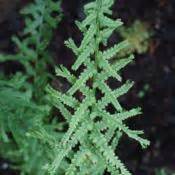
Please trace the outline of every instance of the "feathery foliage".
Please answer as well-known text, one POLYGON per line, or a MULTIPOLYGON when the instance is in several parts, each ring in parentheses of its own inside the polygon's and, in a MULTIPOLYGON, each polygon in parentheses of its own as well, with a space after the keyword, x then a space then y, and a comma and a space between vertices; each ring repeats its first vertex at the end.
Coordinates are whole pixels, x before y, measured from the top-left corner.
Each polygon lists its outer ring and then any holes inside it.
POLYGON ((107 49, 106 48, 108 40, 112 33, 122 24, 121 20, 114 20, 110 17, 113 13, 110 9, 114 2, 114 0, 97 0, 87 4, 84 9, 86 17, 82 22, 76 22, 77 26, 83 34, 83 38, 80 46, 77 46, 72 38, 65 42, 66 46, 71 49, 77 58, 75 62, 72 66, 72 70, 71 72, 63 66, 56 67, 56 75, 67 79, 71 86, 65 93, 54 90, 51 86, 47 86, 47 91, 50 95, 50 99, 59 110, 64 117, 67 125, 64 129, 68 128, 59 142, 55 146, 55 157, 52 163, 47 165, 48 170, 51 175, 57 174, 57 169, 62 166, 67 160, 68 164, 68 168, 65 168, 64 174, 69 175, 83 175, 87 174, 98 175, 103 174, 106 170, 114 175, 129 175, 131 174, 116 154, 118 143, 123 134, 139 142, 143 149, 150 145, 148 140, 142 138, 143 131, 130 129, 125 123, 126 120, 135 116, 141 113, 140 108, 135 108, 127 111, 120 103, 118 99, 121 96, 127 93, 129 89, 133 86, 133 82, 128 81, 116 89, 112 89, 108 83, 108 79, 112 77, 121 83, 122 79, 120 75, 120 71, 133 60, 133 54, 125 58, 122 58, 112 65, 110 60, 129 45, 127 41, 121 42, 107 49), (108 105, 112 105, 115 110, 112 114, 107 108, 108 105), (74 75, 75 71, 80 70, 80 66, 82 71, 78 77, 74 75), (101 91, 101 98, 97 98, 98 91, 101 91))
MULTIPOLYGON (((142 22, 138 20, 136 20, 132 25, 128 27, 124 27, 124 26, 120 28, 119 33, 122 37, 123 38, 128 40, 130 44, 130 47, 126 49, 126 53, 138 52, 136 53, 141 54, 146 53, 149 48, 150 40, 152 39, 150 39, 153 34, 152 30, 150 28, 147 23, 142 22)), ((121 54, 122 56, 122 53, 121 54)))
MULTIPOLYGON (((50 113, 51 106, 47 103, 47 95, 45 91, 45 87, 51 77, 47 70, 47 65, 52 63, 48 49, 48 46, 52 38, 53 31, 61 19, 61 12, 60 1, 48 0, 35 0, 34 2, 24 8, 21 12, 25 19, 25 27, 20 37, 13 37, 13 40, 17 47, 16 50, 17 50, 16 54, 12 55, 0 54, 0 62, 2 63, 6 61, 17 61, 24 67, 24 71, 9 75, 5 75, 2 71, 0 81, 0 127, 1 131, 0 136, 0 153, 4 158, 9 159, 13 167, 21 170, 21 175, 30 174, 43 175, 47 173, 42 167, 55 153, 49 148, 47 144, 41 144, 39 140, 29 136, 38 136, 38 132, 35 132, 34 127, 43 132, 46 131, 54 136, 54 131, 59 126, 53 121, 50 122, 48 117, 50 113)), ((54 139, 45 137, 45 140, 49 139, 53 141, 58 137, 55 135, 54 139)))

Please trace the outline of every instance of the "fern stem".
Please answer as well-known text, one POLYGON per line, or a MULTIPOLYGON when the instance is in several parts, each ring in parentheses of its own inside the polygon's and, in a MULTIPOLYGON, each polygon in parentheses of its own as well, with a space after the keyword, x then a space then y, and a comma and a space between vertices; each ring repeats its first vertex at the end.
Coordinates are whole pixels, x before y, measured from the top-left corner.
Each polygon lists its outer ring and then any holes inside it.
POLYGON ((95 23, 96 21, 96 28, 95 41, 96 45, 95 46, 95 55, 94 53, 95 59, 94 57, 95 61, 95 65, 97 72, 97 74, 95 75, 93 75, 92 79, 93 85, 94 97, 96 93, 96 87, 94 87, 94 83, 96 80, 98 72, 98 62, 99 52, 100 44, 99 40, 100 34, 100 22, 99 17, 101 10, 102 4, 102 0, 96 0, 96 4, 97 12, 95 23))

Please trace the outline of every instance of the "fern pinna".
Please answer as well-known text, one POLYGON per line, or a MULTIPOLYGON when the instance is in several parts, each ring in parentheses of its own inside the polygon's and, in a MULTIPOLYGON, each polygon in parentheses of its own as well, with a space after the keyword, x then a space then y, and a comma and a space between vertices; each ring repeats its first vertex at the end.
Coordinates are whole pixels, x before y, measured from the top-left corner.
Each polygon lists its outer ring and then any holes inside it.
POLYGON ((122 77, 119 74, 120 70, 133 60, 133 54, 127 57, 119 60, 113 64, 110 63, 113 57, 114 57, 128 45, 127 41, 121 42, 104 51, 100 49, 102 45, 106 46, 108 40, 111 35, 122 23, 120 20, 114 20, 109 17, 112 13, 110 9, 114 2, 114 0, 97 0, 94 2, 89 3, 84 7, 86 18, 81 22, 76 22, 77 26, 83 34, 83 39, 79 47, 74 42, 71 38, 65 42, 66 46, 73 51, 77 58, 72 67, 72 71, 83 70, 81 74, 77 77, 71 73, 68 69, 63 66, 56 68, 56 75, 65 78, 70 82, 71 86, 65 93, 59 92, 48 86, 47 90, 50 94, 51 98, 55 105, 60 111, 64 117, 68 125, 68 128, 61 140, 55 147, 57 151, 53 162, 48 167, 50 174, 56 174, 56 171, 62 163, 63 160, 68 160, 70 163, 68 167, 65 171, 65 174, 70 175, 75 175, 79 174, 84 175, 88 174, 98 175, 103 174, 106 170, 114 175, 129 175, 131 174, 115 153, 115 150, 122 135, 125 134, 139 142, 144 149, 150 143, 145 139, 141 138, 143 131, 131 130, 125 123, 126 120, 141 113, 140 108, 136 108, 129 110, 125 110, 118 101, 118 97, 127 93, 129 89, 133 86, 132 82, 128 81, 118 88, 114 90, 111 89, 107 82, 110 77, 114 78, 118 81, 122 81, 122 77), (111 114, 106 108, 110 103, 115 109, 115 113, 111 114), (101 98, 96 97, 99 90, 103 94, 101 98), (80 99, 77 97, 76 93, 82 94, 80 99))

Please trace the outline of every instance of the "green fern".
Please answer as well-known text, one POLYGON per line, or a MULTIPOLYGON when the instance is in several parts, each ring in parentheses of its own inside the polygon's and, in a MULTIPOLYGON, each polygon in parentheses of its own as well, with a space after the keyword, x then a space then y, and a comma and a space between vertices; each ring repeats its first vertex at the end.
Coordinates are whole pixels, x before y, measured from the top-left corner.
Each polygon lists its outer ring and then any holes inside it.
POLYGON ((127 111, 120 103, 118 99, 120 96, 126 94, 133 85, 133 82, 128 81, 120 87, 114 90, 111 89, 107 82, 107 81, 111 76, 119 81, 123 81, 120 75, 120 70, 133 60, 133 56, 132 55, 127 58, 123 58, 111 65, 111 59, 128 46, 128 42, 126 41, 116 44, 112 47, 106 50, 101 50, 102 45, 107 45, 107 41, 112 33, 123 23, 119 20, 114 20, 109 17, 112 13, 110 9, 114 2, 114 0, 97 0, 86 5, 84 11, 85 9, 86 18, 81 22, 76 22, 77 26, 83 34, 83 39, 80 46, 76 46, 72 38, 65 42, 66 46, 72 49, 77 58, 75 62, 72 66, 72 72, 77 71, 82 66, 85 68, 78 78, 63 66, 56 68, 56 75, 67 79, 71 85, 68 91, 64 93, 56 91, 52 87, 48 86, 46 91, 50 93, 50 99, 59 110, 66 120, 68 127, 66 133, 62 136, 61 140, 55 147, 55 157, 52 163, 46 167, 51 175, 57 174, 57 169, 68 159, 70 162, 67 169, 66 167, 64 174, 69 175, 80 175, 91 174, 96 175, 103 174, 105 170, 114 175, 120 174, 123 175, 130 175, 130 173, 117 155, 115 154, 116 148, 122 135, 125 134, 129 137, 139 142, 144 149, 149 145, 149 141, 141 137, 144 131, 135 130, 131 130, 125 123, 124 121, 141 113, 140 108, 135 108, 127 111), (115 109, 115 113, 111 114, 106 108, 110 103, 115 109), (101 91, 103 95, 100 100, 96 98, 97 88, 101 91), (76 92, 81 92, 83 99, 81 100, 77 98, 76 92), (88 85, 87 81, 90 81, 92 85, 88 85))
MULTIPOLYGON (((136 20, 131 26, 127 27, 121 27, 119 31, 119 33, 121 36, 123 38, 128 40, 130 44, 130 46, 125 50, 126 54, 129 54, 133 52, 137 52, 139 54, 143 54, 147 52, 149 48, 149 46, 153 32, 150 28, 147 23, 136 20)), ((121 56, 125 53, 121 54, 121 56)))
POLYGON ((156 175, 174 175, 175 173, 173 171, 166 168, 158 168, 160 169, 156 169, 155 172, 156 175))
POLYGON ((49 137, 45 137, 45 139, 54 142, 54 139, 58 139, 58 136, 56 136, 54 130, 60 127, 53 121, 49 121, 51 106, 47 101, 47 95, 45 91, 45 87, 51 76, 47 70, 47 65, 51 63, 51 59, 48 50, 48 46, 52 38, 53 32, 61 18, 61 12, 60 1, 48 0, 36 0, 21 11, 25 18, 25 27, 20 37, 13 37, 13 40, 17 47, 17 53, 13 55, 0 54, 0 62, 2 63, 6 61, 17 61, 25 68, 25 72, 18 72, 15 74, 8 76, 1 73, 0 84, 0 131, 1 129, 0 138, 0 153, 3 158, 9 159, 12 163, 12 167, 16 169, 20 169, 22 175, 32 174, 41 175, 46 174, 46 170, 42 166, 47 163, 49 159, 53 158, 54 153, 50 148, 51 145, 43 144, 36 138, 40 136, 36 129, 43 133, 47 132, 56 137, 53 139, 49 137))

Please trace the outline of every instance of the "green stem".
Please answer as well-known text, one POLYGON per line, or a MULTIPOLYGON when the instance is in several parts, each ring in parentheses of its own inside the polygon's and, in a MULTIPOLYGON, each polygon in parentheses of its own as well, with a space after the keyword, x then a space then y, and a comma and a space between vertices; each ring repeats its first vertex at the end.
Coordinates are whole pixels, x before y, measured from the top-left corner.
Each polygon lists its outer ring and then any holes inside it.
MULTIPOLYGON (((99 40, 100 34, 100 21, 99 17, 101 10, 102 4, 102 0, 96 0, 96 6, 97 4, 96 9, 97 9, 96 24, 97 27, 96 32, 95 44, 96 43, 95 53, 94 57, 95 56, 94 60, 95 62, 95 66, 98 71, 98 64, 99 54, 100 44, 99 40)), ((93 81, 94 83, 96 79, 96 75, 94 75, 93 77, 93 81)), ((96 93, 96 89, 94 86, 94 96, 96 93)))

